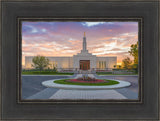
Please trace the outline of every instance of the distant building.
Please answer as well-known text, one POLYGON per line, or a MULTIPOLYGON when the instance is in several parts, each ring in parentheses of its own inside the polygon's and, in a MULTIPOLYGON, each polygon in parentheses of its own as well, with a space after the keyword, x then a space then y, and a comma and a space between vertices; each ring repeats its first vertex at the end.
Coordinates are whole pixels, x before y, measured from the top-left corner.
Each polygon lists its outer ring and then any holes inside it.
MULTIPOLYGON (((108 57, 109 56, 103 57, 96 57, 96 55, 92 55, 92 53, 89 53, 87 49, 87 44, 85 34, 84 32, 83 43, 83 50, 82 48, 81 53, 79 53, 76 55, 75 55, 68 57, 49 57, 45 56, 49 59, 50 63, 50 68, 56 67, 56 68, 60 70, 61 69, 66 69, 83 70, 89 70, 98 68, 99 69, 113 68, 114 65, 117 65, 117 58, 116 56, 112 56, 108 57)), ((30 69, 32 68, 31 63, 32 65, 32 60, 34 56, 25 56, 25 67, 26 69, 30 69)))

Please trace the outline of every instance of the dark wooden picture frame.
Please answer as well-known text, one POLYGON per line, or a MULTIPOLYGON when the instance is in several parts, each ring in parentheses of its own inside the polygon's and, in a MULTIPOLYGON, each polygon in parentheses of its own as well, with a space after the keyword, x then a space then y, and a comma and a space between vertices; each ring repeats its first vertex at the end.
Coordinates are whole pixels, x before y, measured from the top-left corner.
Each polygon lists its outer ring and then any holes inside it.
POLYGON ((32 100, 22 99, 22 94, 23 96, 22 89, 22 77, 20 74, 17 78, 18 83, 17 96, 18 94, 17 101, 19 103, 58 103, 143 103, 143 81, 143 73, 142 69, 143 63, 142 63, 143 58, 142 54, 143 55, 142 51, 143 49, 143 19, 142 17, 138 17, 134 16, 136 17, 125 18, 127 17, 111 17, 107 18, 107 17, 100 18, 95 17, 95 18, 57 18, 53 18, 49 17, 45 18, 33 17, 29 18, 28 16, 27 18, 21 17, 23 18, 19 17, 17 19, 18 30, 17 34, 18 32, 17 38, 18 36, 18 41, 17 45, 18 45, 17 53, 19 58, 18 57, 17 65, 19 74, 23 73, 22 72, 22 59, 22 23, 28 21, 26 22, 33 21, 31 22, 49 21, 47 22, 60 21, 64 22, 69 21, 76 21, 74 22, 80 21, 78 22, 87 21, 93 21, 91 22, 99 21, 99 22, 103 21, 108 22, 106 21, 115 22, 137 22, 138 24, 138 28, 139 54, 139 67, 138 86, 138 99, 130 99, 120 100, 122 99, 116 100, 112 99, 102 100, 59 100, 35 99, 32 100))
POLYGON ((96 1, 68 2, 57 2, 49 1, 29 2, 23 1, 19 2, 3 1, 1 6, 2 8, 2 47, 1 51, 2 57, 2 74, 2 90, 1 94, 2 100, 2 119, 29 119, 33 120, 36 119, 40 120, 41 119, 45 120, 52 119, 66 119, 71 120, 75 119, 96 120, 105 119, 103 120, 124 119, 154 119, 158 119, 158 62, 158 48, 158 7, 159 1, 135 2, 131 1, 125 2, 121 1, 117 2, 113 1, 107 2, 104 1, 100 2, 96 1), (19 103, 19 93, 17 93, 19 89, 19 77, 21 76, 20 65, 19 67, 21 57, 19 56, 19 52, 21 52, 21 48, 19 48, 19 44, 18 32, 19 32, 17 19, 21 17, 36 18, 46 18, 50 17, 55 18, 97 18, 112 18, 116 17, 123 18, 134 18, 138 17, 143 19, 143 30, 139 37, 142 38, 141 45, 140 61, 142 61, 140 68, 140 74, 142 85, 141 91, 143 95, 140 97, 144 100, 140 100, 139 103, 120 103, 111 102, 105 103, 106 102, 100 103, 94 102, 86 103, 88 102, 80 103, 54 103, 46 102, 36 103, 31 102, 19 103))

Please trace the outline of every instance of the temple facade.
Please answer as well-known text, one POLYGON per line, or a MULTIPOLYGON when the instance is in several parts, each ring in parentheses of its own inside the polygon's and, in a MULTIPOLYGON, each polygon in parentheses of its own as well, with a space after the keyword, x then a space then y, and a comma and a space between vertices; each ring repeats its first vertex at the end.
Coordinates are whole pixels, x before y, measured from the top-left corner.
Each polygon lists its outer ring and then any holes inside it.
MULTIPOLYGON (((116 56, 112 56, 98 57, 96 55, 92 55, 92 53, 89 53, 87 49, 87 45, 85 33, 84 32, 83 43, 83 47, 80 53, 78 53, 75 55, 68 57, 47 57, 46 55, 46 58, 48 58, 50 62, 49 68, 53 68, 55 67, 60 71, 61 69, 65 70, 63 69, 81 70, 85 70, 100 69, 102 70, 107 68, 110 69, 114 67, 114 65, 117 65, 117 58, 116 56)), ((25 56, 25 69, 30 69, 32 68, 31 63, 32 65, 32 60, 34 56, 25 56)))

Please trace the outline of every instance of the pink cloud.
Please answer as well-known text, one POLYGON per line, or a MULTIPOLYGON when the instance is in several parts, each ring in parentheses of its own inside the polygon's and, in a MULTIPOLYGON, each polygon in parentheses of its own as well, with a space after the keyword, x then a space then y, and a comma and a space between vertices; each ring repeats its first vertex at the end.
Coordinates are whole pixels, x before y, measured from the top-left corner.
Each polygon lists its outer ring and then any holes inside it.
MULTIPOLYGON (((99 26, 90 27, 88 28, 84 26, 73 24, 66 24, 54 26, 55 25, 49 25, 45 26, 40 24, 35 26, 35 25, 31 25, 39 31, 40 32, 29 34, 22 33, 22 57, 22 61, 24 65, 24 58, 25 56, 34 55, 55 56, 72 56, 75 54, 79 53, 82 48, 83 34, 83 32, 86 32, 87 43, 88 51, 92 53, 97 55, 98 56, 117 56, 119 63, 124 57, 129 56, 128 51, 128 50, 131 44, 135 44, 138 40, 138 28, 137 24, 127 23, 126 21, 126 24, 121 24, 116 23, 112 25, 108 25, 105 27, 103 25, 99 26)), ((28 25, 32 26, 28 23, 26 25, 28 25)))

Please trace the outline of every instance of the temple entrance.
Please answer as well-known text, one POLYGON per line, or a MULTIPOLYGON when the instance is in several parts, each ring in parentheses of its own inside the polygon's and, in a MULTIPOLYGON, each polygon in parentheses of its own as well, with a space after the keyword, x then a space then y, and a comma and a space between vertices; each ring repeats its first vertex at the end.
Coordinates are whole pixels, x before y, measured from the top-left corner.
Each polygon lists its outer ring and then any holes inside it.
POLYGON ((90 68, 90 60, 80 60, 80 70, 89 70, 90 68))

